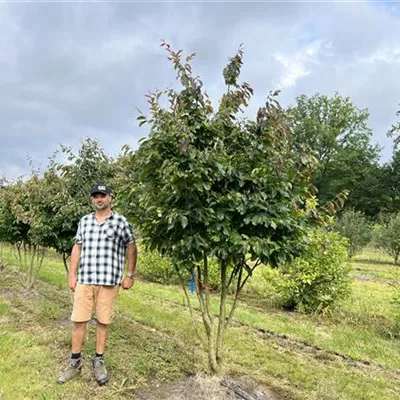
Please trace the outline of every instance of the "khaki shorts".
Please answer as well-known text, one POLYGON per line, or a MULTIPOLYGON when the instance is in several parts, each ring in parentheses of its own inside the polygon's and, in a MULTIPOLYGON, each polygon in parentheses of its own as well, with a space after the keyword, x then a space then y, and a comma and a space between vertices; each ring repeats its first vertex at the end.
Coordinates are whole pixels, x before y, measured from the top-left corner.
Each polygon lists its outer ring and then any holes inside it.
POLYGON ((74 322, 88 322, 92 317, 93 309, 95 313, 97 321, 103 324, 109 324, 112 320, 115 302, 120 290, 120 286, 106 286, 81 284, 77 283, 74 295, 74 301, 71 319, 74 322))

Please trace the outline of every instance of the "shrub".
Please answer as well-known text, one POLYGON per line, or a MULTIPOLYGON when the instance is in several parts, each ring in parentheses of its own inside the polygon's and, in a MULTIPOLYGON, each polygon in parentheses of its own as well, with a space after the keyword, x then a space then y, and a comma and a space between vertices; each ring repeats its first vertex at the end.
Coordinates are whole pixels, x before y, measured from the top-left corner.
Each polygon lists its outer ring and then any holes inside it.
POLYGON ((328 232, 321 228, 310 231, 310 244, 308 249, 301 258, 298 258, 282 267, 280 271, 281 280, 277 281, 278 291, 282 297, 282 304, 285 308, 292 309, 296 309, 302 312, 317 312, 325 311, 334 306, 349 294, 350 282, 350 278, 348 274, 350 270, 350 266, 348 262, 347 246, 347 240, 343 238, 336 232, 328 232))
POLYGON ((139 248, 139 257, 140 263, 138 266, 138 275, 142 278, 154 282, 166 284, 175 283, 177 280, 177 276, 175 279, 175 272, 173 267, 171 263, 168 258, 162 256, 156 251, 144 250, 143 248, 139 248))

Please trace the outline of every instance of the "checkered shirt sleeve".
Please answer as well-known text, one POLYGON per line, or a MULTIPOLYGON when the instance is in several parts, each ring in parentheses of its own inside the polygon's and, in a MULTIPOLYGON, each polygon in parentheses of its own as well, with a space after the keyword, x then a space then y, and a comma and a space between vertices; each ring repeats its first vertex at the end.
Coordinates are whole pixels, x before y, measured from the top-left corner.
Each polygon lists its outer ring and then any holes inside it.
POLYGON ((94 213, 89 214, 83 217, 79 223, 76 235, 76 243, 81 245, 81 253, 80 258, 78 282, 83 284, 102 285, 119 285, 121 281, 124 268, 126 249, 127 244, 135 241, 135 237, 132 226, 123 216, 113 212, 109 218, 103 223, 99 225, 94 213))

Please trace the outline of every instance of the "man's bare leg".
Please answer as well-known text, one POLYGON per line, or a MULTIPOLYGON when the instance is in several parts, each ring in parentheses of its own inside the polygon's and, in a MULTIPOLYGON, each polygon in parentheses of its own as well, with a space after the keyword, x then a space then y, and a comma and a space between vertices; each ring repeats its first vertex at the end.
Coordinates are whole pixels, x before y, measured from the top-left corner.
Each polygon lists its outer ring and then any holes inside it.
POLYGON ((74 324, 72 332, 72 353, 81 353, 82 348, 87 329, 87 322, 74 322, 74 324))
POLYGON ((86 333, 87 327, 87 322, 74 322, 72 333, 72 354, 67 367, 63 373, 60 376, 57 381, 59 384, 63 384, 76 376, 81 373, 82 363, 80 355, 86 333))

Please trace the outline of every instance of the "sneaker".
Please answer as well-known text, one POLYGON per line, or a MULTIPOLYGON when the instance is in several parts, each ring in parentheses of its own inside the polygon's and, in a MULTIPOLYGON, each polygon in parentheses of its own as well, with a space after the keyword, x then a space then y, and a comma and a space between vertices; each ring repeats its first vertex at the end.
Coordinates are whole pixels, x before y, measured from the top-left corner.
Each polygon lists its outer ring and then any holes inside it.
POLYGON ((68 381, 81 373, 82 365, 82 363, 81 358, 77 359, 72 359, 72 357, 69 361, 67 368, 65 370, 60 376, 57 381, 57 383, 62 384, 68 381))
POLYGON ((104 363, 104 358, 102 357, 94 357, 92 361, 95 378, 98 384, 102 385, 106 384, 109 380, 109 375, 104 363))

